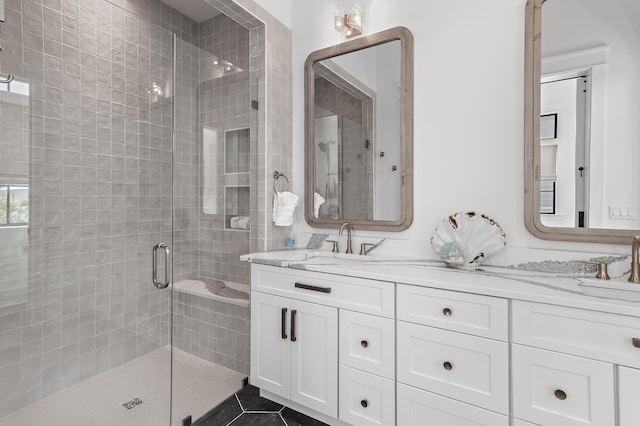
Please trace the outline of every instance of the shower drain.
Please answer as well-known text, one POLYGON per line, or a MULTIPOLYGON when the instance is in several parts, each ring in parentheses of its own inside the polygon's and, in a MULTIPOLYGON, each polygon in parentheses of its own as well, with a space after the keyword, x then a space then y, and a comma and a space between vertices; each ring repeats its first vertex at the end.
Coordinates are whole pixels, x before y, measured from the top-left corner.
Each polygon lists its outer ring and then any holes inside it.
POLYGON ((124 403, 123 406, 128 409, 131 409, 141 404, 142 404, 143 401, 138 398, 135 398, 131 400, 124 403))

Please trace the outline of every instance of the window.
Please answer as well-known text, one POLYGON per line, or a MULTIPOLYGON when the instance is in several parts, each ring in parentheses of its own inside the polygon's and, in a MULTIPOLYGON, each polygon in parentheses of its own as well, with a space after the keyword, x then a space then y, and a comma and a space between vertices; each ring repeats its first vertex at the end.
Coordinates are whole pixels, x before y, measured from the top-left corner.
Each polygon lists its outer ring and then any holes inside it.
POLYGON ((0 227, 16 226, 27 225, 29 221, 29 187, 25 185, 0 185, 0 227))
POLYGON ((5 83, 0 83, 0 91, 7 92, 15 93, 26 96, 29 96, 29 84, 25 82, 19 81, 14 79, 10 79, 10 81, 5 83))
POLYGON ((556 214, 556 181, 540 181, 540 214, 556 214))

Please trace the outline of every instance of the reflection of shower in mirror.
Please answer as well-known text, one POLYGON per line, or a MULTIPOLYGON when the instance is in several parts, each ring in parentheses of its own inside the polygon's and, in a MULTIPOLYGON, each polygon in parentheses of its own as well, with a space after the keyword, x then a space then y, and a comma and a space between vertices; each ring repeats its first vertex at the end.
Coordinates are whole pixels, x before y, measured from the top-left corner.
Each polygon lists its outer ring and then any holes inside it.
POLYGON ((337 142, 333 140, 323 141, 318 143, 318 147, 326 156, 326 172, 325 189, 324 194, 327 202, 326 207, 330 218, 338 218, 340 208, 339 205, 340 200, 339 181, 337 172, 338 168, 337 159, 337 142))

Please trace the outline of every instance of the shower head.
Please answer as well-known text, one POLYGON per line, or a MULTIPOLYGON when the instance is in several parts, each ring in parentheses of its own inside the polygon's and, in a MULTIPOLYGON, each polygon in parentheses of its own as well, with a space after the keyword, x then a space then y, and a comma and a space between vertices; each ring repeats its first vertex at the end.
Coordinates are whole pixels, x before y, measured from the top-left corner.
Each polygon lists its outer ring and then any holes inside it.
POLYGON ((329 141, 327 142, 319 142, 318 145, 321 151, 326 152, 330 149, 330 145, 335 144, 335 141, 329 141))

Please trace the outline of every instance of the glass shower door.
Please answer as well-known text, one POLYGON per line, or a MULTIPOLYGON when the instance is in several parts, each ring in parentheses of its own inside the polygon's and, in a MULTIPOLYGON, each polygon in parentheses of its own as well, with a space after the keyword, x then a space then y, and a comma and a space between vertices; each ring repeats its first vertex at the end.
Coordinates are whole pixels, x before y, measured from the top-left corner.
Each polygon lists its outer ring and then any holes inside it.
MULTIPOLYGON (((240 255, 251 252, 252 219, 251 214, 251 164, 257 142, 257 110, 252 107, 251 92, 257 90, 256 78, 250 71, 250 31, 223 13, 213 12, 198 20, 198 39, 179 37, 176 42, 176 61, 175 112, 176 132, 174 158, 174 269, 172 325, 172 420, 177 425, 188 416, 195 421, 239 390, 249 372, 249 265, 239 260, 240 255)), ((202 0, 204 10, 210 6, 202 0)))
MULTIPOLYGON (((172 244, 173 66, 173 33, 150 22, 148 14, 123 9, 109 1, 56 3, 33 0, 6 3, 6 22, 0 24, 3 51, 0 55, 0 423, 15 424, 79 425, 84 424, 170 424, 171 351, 170 346, 170 289, 157 289, 152 283, 152 248, 159 243, 172 244)), ((157 281, 166 283, 164 248, 159 246, 157 281)))

